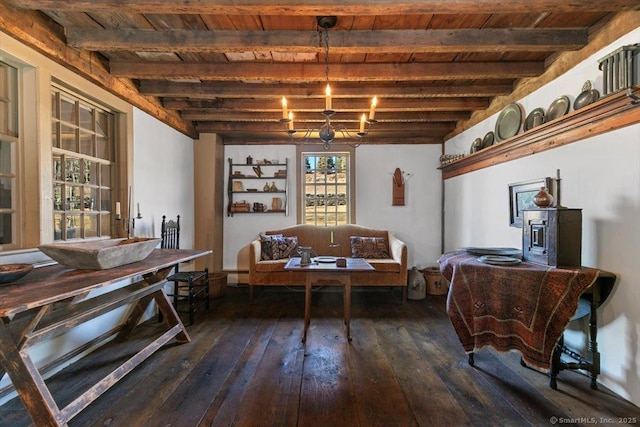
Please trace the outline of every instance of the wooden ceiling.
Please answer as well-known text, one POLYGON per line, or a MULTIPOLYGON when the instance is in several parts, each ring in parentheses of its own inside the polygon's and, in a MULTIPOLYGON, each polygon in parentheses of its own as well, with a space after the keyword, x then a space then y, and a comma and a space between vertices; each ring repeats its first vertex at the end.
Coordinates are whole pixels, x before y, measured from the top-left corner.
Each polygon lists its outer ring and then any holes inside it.
MULTIPOLYGON (((338 24, 329 30, 328 72, 336 113, 330 121, 354 134, 358 131, 358 117, 368 111, 372 96, 378 96, 377 120, 363 143, 440 143, 460 123, 469 119, 473 113, 487 108, 495 97, 510 94, 520 79, 541 75, 561 52, 578 50, 588 44, 591 34, 618 12, 640 9, 638 0, 461 0, 437 1, 423 0, 289 1, 267 0, 222 1, 190 0, 83 0, 69 1, 37 0, 6 0, 3 13, 38 21, 51 38, 81 58, 97 59, 107 73, 92 79, 126 98, 135 95, 150 99, 148 108, 138 100, 135 104, 194 137, 200 132, 216 132, 228 143, 289 143, 285 125, 279 121, 282 116, 281 98, 286 95, 299 137, 304 129, 317 129, 324 122, 325 46, 315 16, 336 15, 338 24)), ((27 32, 13 27, 12 36, 19 32, 26 43, 46 52, 27 32)), ((73 64, 74 56, 68 53, 55 59, 80 72, 84 66, 73 64)))

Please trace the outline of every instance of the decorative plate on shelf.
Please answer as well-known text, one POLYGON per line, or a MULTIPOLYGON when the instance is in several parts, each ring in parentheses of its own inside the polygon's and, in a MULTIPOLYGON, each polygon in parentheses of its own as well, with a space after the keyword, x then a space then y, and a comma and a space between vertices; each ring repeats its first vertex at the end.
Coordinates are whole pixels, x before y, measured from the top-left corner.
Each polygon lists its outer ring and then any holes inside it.
POLYGON ((483 143, 481 138, 476 138, 472 144, 470 150, 470 154, 472 154, 482 149, 482 145, 483 143))
POLYGON ((600 96, 598 91, 594 89, 590 89, 590 90, 582 92, 575 100, 573 106, 574 110, 578 110, 598 100, 600 96))
POLYGON ((485 255, 508 256, 522 256, 522 251, 516 248, 502 247, 465 247, 464 249, 465 251, 474 255, 485 255))
POLYGON ((532 111, 531 111, 525 120, 524 125, 524 131, 530 130, 544 123, 545 119, 545 114, 543 108, 536 108, 532 111))
POLYGON ((600 95, 598 91, 592 88, 591 80, 587 80, 582 87, 582 91, 575 100, 573 106, 574 110, 578 110, 594 102, 599 99, 600 95))
POLYGON ((478 258, 479 261, 486 264, 495 265, 513 265, 520 264, 522 260, 514 258, 505 256, 485 255, 478 258))
POLYGON ((565 115, 568 113, 570 106, 570 99, 566 96, 561 96, 552 102, 547 111, 545 119, 545 122, 549 122, 565 115))
POLYGON ((493 145, 495 140, 494 132, 493 131, 489 131, 484 137, 482 141, 482 149, 486 148, 493 145))
POLYGON ((495 139, 497 143, 516 135, 520 130, 522 122, 522 110, 519 104, 513 103, 506 106, 499 115, 495 127, 495 139))

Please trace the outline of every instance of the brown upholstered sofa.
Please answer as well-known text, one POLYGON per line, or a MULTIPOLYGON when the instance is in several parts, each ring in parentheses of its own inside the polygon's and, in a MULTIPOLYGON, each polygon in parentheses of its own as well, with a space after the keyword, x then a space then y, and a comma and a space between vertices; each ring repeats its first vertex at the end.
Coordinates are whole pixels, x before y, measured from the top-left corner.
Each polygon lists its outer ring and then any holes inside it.
MULTIPOLYGON (((368 262, 376 269, 372 272, 363 272, 353 273, 351 278, 353 286, 397 286, 403 288, 403 297, 406 297, 407 277, 407 246, 391 232, 384 230, 378 230, 356 225, 344 225, 329 227, 306 225, 297 225, 278 230, 273 230, 261 233, 265 235, 275 235, 280 234, 286 237, 297 237, 299 246, 311 246, 318 255, 325 256, 352 257, 351 237, 380 237, 385 239, 389 258, 377 259, 367 258, 368 262), (334 245, 331 245, 331 238, 333 234, 334 245)), ((304 273, 292 272, 283 270, 289 258, 270 260, 262 260, 262 241, 259 236, 249 246, 250 266, 249 275, 250 295, 252 300, 254 286, 304 285, 305 281, 304 273)), ((298 256, 294 252, 289 256, 298 256)))

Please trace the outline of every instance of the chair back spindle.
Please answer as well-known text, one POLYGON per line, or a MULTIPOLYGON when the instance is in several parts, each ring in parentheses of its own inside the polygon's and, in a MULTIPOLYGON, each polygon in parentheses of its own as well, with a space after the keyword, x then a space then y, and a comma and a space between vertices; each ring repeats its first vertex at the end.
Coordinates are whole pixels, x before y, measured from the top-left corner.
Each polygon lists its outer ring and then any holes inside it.
POLYGON ((166 219, 166 215, 162 215, 161 232, 161 248, 166 249, 180 249, 180 215, 178 215, 176 221, 171 220, 167 221, 166 219))

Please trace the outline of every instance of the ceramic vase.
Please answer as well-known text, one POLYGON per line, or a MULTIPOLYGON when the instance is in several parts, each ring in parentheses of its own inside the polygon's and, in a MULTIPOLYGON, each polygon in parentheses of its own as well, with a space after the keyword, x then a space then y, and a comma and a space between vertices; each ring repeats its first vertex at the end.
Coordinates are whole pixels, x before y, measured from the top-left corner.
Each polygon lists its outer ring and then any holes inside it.
POLYGON ((414 300, 420 300, 426 298, 426 280, 423 275, 422 272, 417 269, 417 267, 413 267, 409 272, 408 277, 408 291, 407 298, 414 300))
POLYGON ((534 196, 533 200, 535 205, 541 208, 545 208, 551 206, 554 200, 552 195, 548 191, 546 187, 541 187, 541 190, 534 196))

